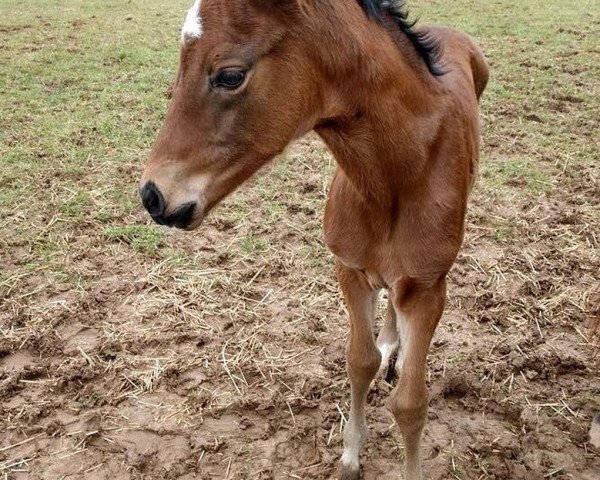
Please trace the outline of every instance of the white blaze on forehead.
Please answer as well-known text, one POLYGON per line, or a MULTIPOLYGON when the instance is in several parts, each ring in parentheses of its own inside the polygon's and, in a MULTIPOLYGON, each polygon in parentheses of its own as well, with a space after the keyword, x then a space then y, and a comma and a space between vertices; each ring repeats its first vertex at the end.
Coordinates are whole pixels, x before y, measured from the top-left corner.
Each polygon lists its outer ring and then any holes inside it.
POLYGON ((193 5, 188 11, 184 23, 182 27, 182 32, 181 37, 183 43, 187 40, 199 38, 202 34, 202 21, 200 17, 200 6, 201 0, 195 0, 193 5))

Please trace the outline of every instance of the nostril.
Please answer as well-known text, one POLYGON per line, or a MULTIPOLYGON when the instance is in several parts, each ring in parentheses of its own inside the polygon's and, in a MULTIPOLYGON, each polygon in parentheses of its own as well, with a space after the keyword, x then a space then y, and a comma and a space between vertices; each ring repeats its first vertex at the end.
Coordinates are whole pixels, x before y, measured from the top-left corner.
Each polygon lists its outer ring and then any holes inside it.
POLYGON ((161 217, 165 211, 165 203, 164 198, 155 183, 150 181, 146 183, 140 192, 142 203, 151 216, 156 217, 161 217))
POLYGON ((190 223, 192 219, 196 206, 196 202, 190 202, 183 205, 176 210, 167 220, 169 225, 179 228, 183 228, 187 227, 190 223))

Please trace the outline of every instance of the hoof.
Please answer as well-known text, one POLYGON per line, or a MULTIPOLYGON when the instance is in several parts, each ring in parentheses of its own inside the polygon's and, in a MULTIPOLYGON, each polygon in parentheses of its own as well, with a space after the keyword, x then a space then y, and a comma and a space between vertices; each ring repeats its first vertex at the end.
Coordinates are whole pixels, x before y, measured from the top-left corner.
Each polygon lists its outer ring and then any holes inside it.
POLYGON ((347 466, 341 464, 340 466, 338 478, 341 480, 359 480, 361 477, 361 472, 360 468, 354 470, 347 466))

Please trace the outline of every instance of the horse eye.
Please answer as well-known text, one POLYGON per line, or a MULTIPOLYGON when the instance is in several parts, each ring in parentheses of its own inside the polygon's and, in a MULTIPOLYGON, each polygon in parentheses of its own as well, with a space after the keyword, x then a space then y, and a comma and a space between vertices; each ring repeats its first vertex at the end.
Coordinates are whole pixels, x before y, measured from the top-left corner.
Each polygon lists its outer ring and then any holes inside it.
POLYGON ((213 88, 229 90, 234 90, 240 87, 244 81, 246 72, 242 70, 228 68, 230 69, 224 69, 218 72, 216 76, 211 80, 211 84, 213 88))

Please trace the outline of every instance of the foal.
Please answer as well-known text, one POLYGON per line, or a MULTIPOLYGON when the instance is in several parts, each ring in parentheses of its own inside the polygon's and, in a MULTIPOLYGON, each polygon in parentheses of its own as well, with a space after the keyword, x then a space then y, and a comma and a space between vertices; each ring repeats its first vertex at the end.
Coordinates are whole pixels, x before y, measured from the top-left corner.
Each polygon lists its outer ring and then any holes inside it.
POLYGON ((394 351, 400 348, 396 365, 398 382, 388 402, 405 442, 406 479, 420 479, 420 439, 427 413, 426 360, 430 342, 445 306, 446 276, 462 244, 467 198, 477 170, 479 126, 477 101, 487 82, 488 70, 483 54, 468 36, 447 28, 412 29, 402 4, 388 0, 197 0, 187 15, 182 32, 180 66, 171 104, 140 183, 143 204, 157 223, 193 230, 216 204, 297 138, 314 129, 333 152, 339 167, 332 184, 324 221, 326 243, 336 257, 337 276, 350 314, 350 332, 347 347, 347 364, 351 387, 351 408, 345 434, 340 476, 345 479, 359 478, 359 454, 367 435, 365 407, 368 388, 378 370, 385 370, 394 351), (390 292, 386 323, 375 341, 373 323, 377 293, 384 288, 390 292))

